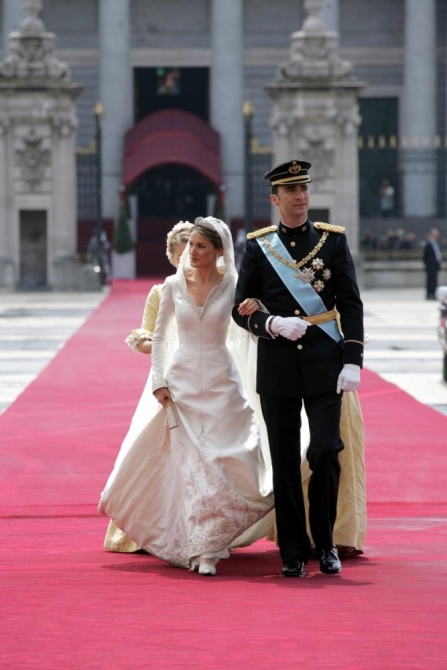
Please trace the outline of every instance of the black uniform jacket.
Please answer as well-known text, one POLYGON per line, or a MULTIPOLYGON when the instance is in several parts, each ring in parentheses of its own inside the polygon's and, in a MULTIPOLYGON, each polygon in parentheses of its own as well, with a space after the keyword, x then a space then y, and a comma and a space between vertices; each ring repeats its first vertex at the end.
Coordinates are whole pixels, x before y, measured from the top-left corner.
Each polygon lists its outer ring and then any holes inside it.
POLYGON ((432 271, 436 272, 440 270, 441 265, 437 258, 433 245, 428 241, 427 241, 424 247, 423 254, 423 259, 425 267, 427 271, 432 271))
MULTIPOLYGON (((321 250, 300 269, 310 272, 311 283, 320 289, 319 294, 328 311, 336 307, 340 314, 342 331, 346 340, 355 340, 345 343, 344 350, 317 325, 310 325, 303 337, 294 342, 280 336, 272 338, 265 329, 269 314, 286 317, 307 315, 287 289, 260 247, 257 239, 248 239, 240 270, 232 316, 238 325, 258 336, 257 392, 261 395, 276 397, 301 398, 335 391, 338 377, 344 363, 353 363, 362 367, 364 330, 363 325, 363 307, 357 284, 355 270, 345 235, 340 232, 329 232, 321 250), (259 311, 249 317, 241 317, 236 308, 246 298, 259 298, 270 314, 259 311)), ((325 231, 315 228, 311 221, 307 221, 296 229, 289 228, 280 223, 276 232, 294 260, 301 261, 316 247, 325 231)))

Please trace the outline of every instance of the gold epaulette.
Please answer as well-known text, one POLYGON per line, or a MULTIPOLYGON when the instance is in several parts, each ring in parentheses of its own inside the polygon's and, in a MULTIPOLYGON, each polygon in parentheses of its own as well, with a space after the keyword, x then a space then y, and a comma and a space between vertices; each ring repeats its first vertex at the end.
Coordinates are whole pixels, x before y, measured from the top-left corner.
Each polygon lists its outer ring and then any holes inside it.
POLYGON ((250 240, 267 234, 272 232, 276 232, 278 227, 277 225, 273 225, 268 227, 267 227, 251 232, 247 234, 247 239, 250 240))
POLYGON ((323 231, 336 233, 343 234, 345 231, 345 227, 326 223, 320 222, 316 222, 312 225, 318 230, 323 230, 323 231))

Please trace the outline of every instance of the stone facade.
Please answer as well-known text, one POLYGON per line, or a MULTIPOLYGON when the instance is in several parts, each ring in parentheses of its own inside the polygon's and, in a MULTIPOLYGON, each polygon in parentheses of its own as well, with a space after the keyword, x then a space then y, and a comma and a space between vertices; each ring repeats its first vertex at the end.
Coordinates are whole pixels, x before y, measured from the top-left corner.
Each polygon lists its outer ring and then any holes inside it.
POLYGON ((337 34, 327 31, 319 16, 323 0, 304 0, 309 13, 301 31, 292 34, 289 58, 279 66, 276 79, 266 89, 273 100, 271 123, 273 137, 274 163, 278 164, 302 156, 307 157, 312 164, 311 174, 313 181, 311 188, 313 208, 328 210, 331 223, 345 226, 351 249, 354 255, 358 255, 358 185, 357 132, 360 121, 357 98, 362 85, 352 74, 352 65, 340 57, 337 41, 337 34))
MULTIPOLYGON (((340 57, 353 65, 353 74, 366 85, 359 95, 364 99, 388 98, 397 100, 399 133, 414 132, 412 128, 407 129, 403 110, 409 110, 407 118, 414 120, 419 112, 408 108, 415 102, 408 94, 412 79, 408 77, 409 64, 406 25, 409 16, 421 3, 416 0, 326 0, 325 20, 336 22, 339 27, 340 57)), ((163 4, 147 0, 121 0, 128 7, 130 27, 129 44, 131 67, 213 67, 212 0, 166 0, 163 4)), ((306 16, 304 0, 241 0, 243 12, 243 98, 254 105, 253 134, 263 148, 272 144, 272 131, 270 124, 272 101, 265 91, 265 86, 274 79, 277 65, 287 59, 291 32, 302 24, 306 16)), ((69 64, 74 77, 85 89, 75 102, 78 122, 76 144, 84 148, 91 145, 95 131, 93 108, 100 96, 101 84, 100 67, 101 53, 99 0, 45 0, 42 17, 48 28, 58 35, 58 58, 69 64)), ((423 14, 422 20, 429 23, 425 34, 433 34, 435 61, 429 66, 435 73, 435 100, 424 110, 422 133, 429 131, 443 143, 446 132, 446 85, 447 3, 443 0, 427 0, 435 11, 423 14)), ((0 0, 1 35, 15 28, 17 0, 0 0)), ((446 178, 443 158, 437 161, 437 216, 444 216, 446 209, 446 178)), ((331 147, 312 132, 306 134, 303 150, 315 150, 314 163, 322 159, 315 148, 318 143, 321 156, 330 153, 331 147)), ((406 206, 408 216, 433 214, 433 195, 421 211, 411 199, 406 206)), ((406 187, 407 193, 414 193, 409 176, 406 187)), ((432 189, 434 176, 428 176, 432 189)), ((399 174, 404 174, 406 167, 402 165, 399 174)), ((415 165, 410 156, 409 167, 415 165)), ((115 182, 119 181, 115 166, 115 182)), ((113 204, 107 211, 112 214, 113 204)), ((419 208, 422 198, 417 198, 419 208)))
POLYGON ((70 67, 56 56, 54 48, 55 35, 46 31, 38 16, 41 6, 41 0, 26 0, 23 5, 28 13, 19 30, 11 34, 9 55, 0 65, 0 285, 69 289, 87 287, 83 271, 76 259, 76 230, 77 214, 75 157, 77 119, 74 102, 83 89, 71 78, 70 67), (37 266, 41 275, 35 277, 37 266))

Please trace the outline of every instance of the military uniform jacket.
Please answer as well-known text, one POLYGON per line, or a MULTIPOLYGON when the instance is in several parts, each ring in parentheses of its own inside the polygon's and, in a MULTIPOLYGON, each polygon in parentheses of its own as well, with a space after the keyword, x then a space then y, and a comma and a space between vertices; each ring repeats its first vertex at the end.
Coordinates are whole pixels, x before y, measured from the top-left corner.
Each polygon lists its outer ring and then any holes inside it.
POLYGON ((336 308, 340 314, 341 327, 345 342, 344 350, 332 338, 316 325, 309 325, 304 336, 295 342, 279 336, 273 338, 265 328, 270 315, 286 317, 307 315, 303 308, 290 293, 270 263, 256 239, 261 232, 250 233, 240 269, 233 312, 233 317, 237 324, 258 337, 257 392, 261 395, 276 397, 301 398, 335 391, 338 377, 344 363, 353 363, 362 367, 364 330, 363 325, 363 307, 357 284, 354 264, 342 228, 307 221, 296 229, 289 228, 280 223, 278 227, 271 227, 265 230, 278 235, 294 260, 299 262, 313 252, 325 233, 325 243, 300 269, 306 279, 317 291, 328 311, 336 308), (257 298, 269 312, 258 311, 250 317, 243 317, 238 314, 237 307, 245 298, 257 298))

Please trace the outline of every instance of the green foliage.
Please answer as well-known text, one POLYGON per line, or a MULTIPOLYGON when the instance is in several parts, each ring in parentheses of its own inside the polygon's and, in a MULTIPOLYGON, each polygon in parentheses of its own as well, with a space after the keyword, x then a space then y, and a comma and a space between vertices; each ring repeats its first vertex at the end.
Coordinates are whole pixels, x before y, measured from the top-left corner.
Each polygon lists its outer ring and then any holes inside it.
POLYGON ((121 202, 117 224, 115 228, 113 247, 117 254, 123 254, 132 250, 134 246, 128 222, 128 216, 125 202, 121 202))

